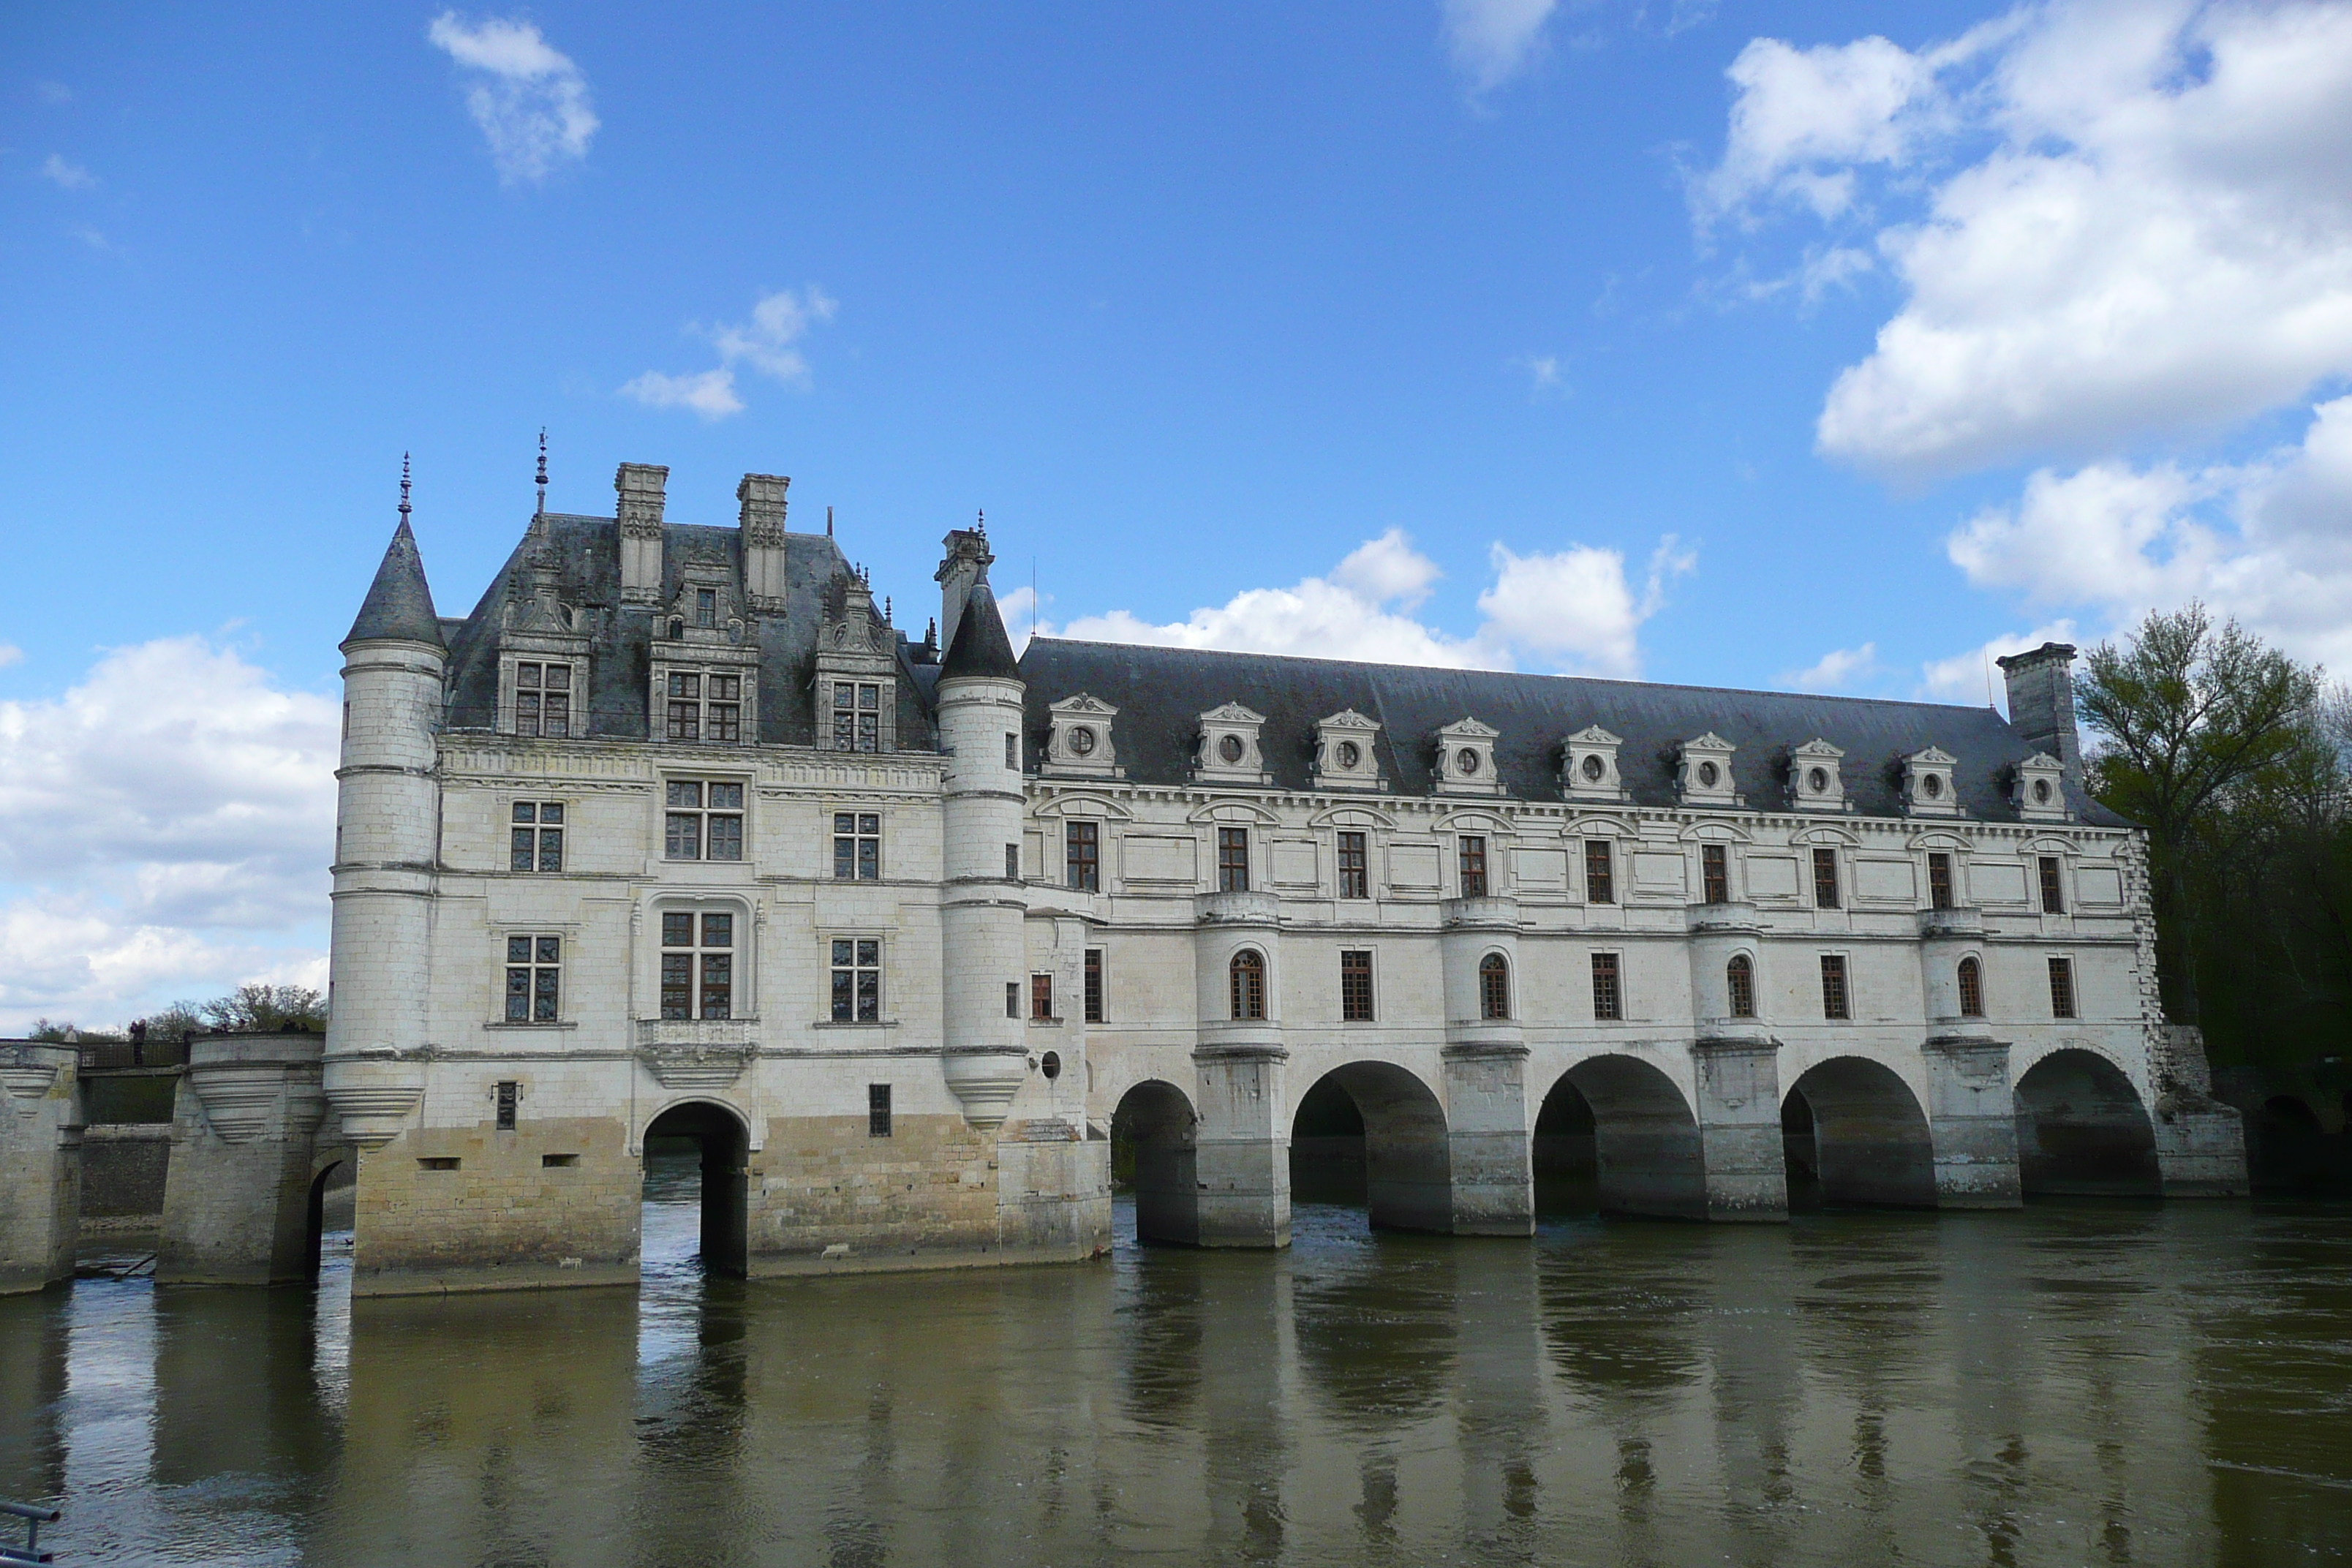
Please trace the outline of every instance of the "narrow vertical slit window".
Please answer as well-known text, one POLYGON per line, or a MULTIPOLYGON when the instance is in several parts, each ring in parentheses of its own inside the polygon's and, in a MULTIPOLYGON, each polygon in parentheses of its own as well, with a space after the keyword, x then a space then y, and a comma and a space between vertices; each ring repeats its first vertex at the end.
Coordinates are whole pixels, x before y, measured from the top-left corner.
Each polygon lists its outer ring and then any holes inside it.
POLYGON ((509 1023, 551 1023, 560 1020, 562 945, 561 936, 549 934, 517 934, 507 937, 505 1016, 509 1023))
POLYGON ((1019 846, 1016 842, 1004 845, 1005 880, 1021 881, 1019 846))
POLYGON ((1004 735, 1004 746, 1005 766, 1008 770, 1018 771, 1021 765, 1020 750, 1020 738, 1018 732, 1009 732, 1004 735))
POLYGON ((1458 840, 1460 894, 1464 898, 1486 897, 1488 890, 1486 839, 1482 836, 1464 835, 1458 840))
POLYGON ((1033 1021, 1050 1022, 1055 1019, 1053 986, 1053 976, 1049 973, 1034 973, 1031 977, 1031 1017, 1033 1021))
POLYGON ((1824 954, 1820 960, 1823 1016, 1826 1020, 1843 1020, 1851 1017, 1846 960, 1843 955, 1824 954))
POLYGON ((1009 1020, 1020 1018, 1020 989, 1018 982, 1006 982, 1004 987, 1004 997, 1005 1016, 1009 1020))
POLYGON ((2059 1019, 2073 1019, 2078 1017, 2076 991, 2071 959, 2053 956, 2048 962, 2053 1017, 2059 1019))
POLYGON ((1076 890, 1098 891, 1100 885, 1100 825, 1095 821, 1072 820, 1066 823, 1066 869, 1068 887, 1076 890))
POLYGON ((1704 902, 1710 905, 1727 903, 1730 900, 1727 868, 1727 848, 1720 844, 1706 844, 1702 846, 1702 883, 1704 902))
POLYGON ((1344 950, 1339 953, 1341 1016, 1343 1022, 1371 1022, 1374 1017, 1372 952, 1368 950, 1344 950))
POLYGON ((1105 1022, 1105 949, 1090 948, 1084 952, 1084 1017, 1089 1024, 1105 1022))
POLYGON ((1833 910, 1839 908, 1841 903, 1836 851, 1832 847, 1815 847, 1811 853, 1815 902, 1818 908, 1833 910))
POLYGON ((2045 913, 2063 913, 2065 908, 2063 889, 2061 862, 2057 856, 2043 856, 2039 858, 2039 881, 2042 910, 2045 913))
POLYGON ((1219 891, 1224 892, 1244 892, 1249 890, 1248 830, 1244 827, 1221 827, 1217 831, 1219 891))
POLYGON ((881 977, 878 939, 835 938, 831 941, 831 1017, 836 1023, 879 1023, 881 977))
POLYGON ((1736 954, 1727 962, 1726 974, 1729 1013, 1733 1018, 1755 1018, 1756 1009, 1753 962, 1747 954, 1736 954))
POLYGON ((1265 1016, 1265 963, 1263 955, 1254 950, 1245 949, 1235 954, 1230 965, 1231 1016, 1235 1021, 1263 1020, 1265 1016))
POLYGON ((711 589, 701 589, 697 591, 696 625, 702 628, 712 628, 716 626, 717 610, 717 592, 711 589))
POLYGON ((1603 839, 1588 839, 1584 845, 1587 901, 1593 904, 1614 903, 1613 880, 1613 852, 1611 841, 1603 839))
POLYGON ((1340 899, 1369 899, 1369 877, 1367 835, 1361 831, 1342 831, 1338 834, 1338 895, 1340 899))
POLYGON ((1931 908, 1935 910, 1951 910, 1954 906, 1954 884, 1951 855, 1945 852, 1930 852, 1927 858, 1927 877, 1931 908))
POLYGON ((495 1110, 495 1125, 498 1130, 506 1131, 515 1130, 518 1123, 519 1082, 515 1080, 499 1080, 496 1086, 495 1110))
POLYGON ((868 1133, 870 1138, 886 1139, 892 1137, 892 1086, 888 1084, 869 1084, 868 1089, 868 1133))
POLYGON ((1592 987, 1593 1015, 1596 1020, 1608 1021, 1622 1020, 1624 1015, 1620 956, 1612 952, 1592 953, 1591 962, 1592 987))

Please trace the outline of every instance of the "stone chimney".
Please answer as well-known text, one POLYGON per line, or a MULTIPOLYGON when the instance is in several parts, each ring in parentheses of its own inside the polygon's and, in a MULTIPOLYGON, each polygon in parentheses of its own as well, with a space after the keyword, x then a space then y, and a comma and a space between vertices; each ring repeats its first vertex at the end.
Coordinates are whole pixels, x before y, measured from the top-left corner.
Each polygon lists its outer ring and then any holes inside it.
POLYGON ((782 614, 786 606, 786 493, 791 480, 785 476, 746 474, 738 488, 745 591, 748 603, 756 613, 782 614))
POLYGON ((2036 649, 1998 658, 2005 680, 2011 725, 2028 745, 2058 758, 2064 767, 2066 780, 2079 788, 2083 782, 2079 740, 2072 685, 2072 664, 2078 650, 2073 646, 2050 641, 2036 649))
POLYGON ((944 559, 935 576, 942 589, 942 606, 939 627, 939 647, 952 648, 955 635, 972 586, 985 566, 993 560, 983 531, 977 529, 951 531, 943 540, 944 559))
POLYGON ((651 605, 658 602, 664 568, 663 531, 667 467, 625 463, 618 466, 614 484, 618 498, 617 515, 621 551, 621 580, 623 601, 628 604, 651 605))

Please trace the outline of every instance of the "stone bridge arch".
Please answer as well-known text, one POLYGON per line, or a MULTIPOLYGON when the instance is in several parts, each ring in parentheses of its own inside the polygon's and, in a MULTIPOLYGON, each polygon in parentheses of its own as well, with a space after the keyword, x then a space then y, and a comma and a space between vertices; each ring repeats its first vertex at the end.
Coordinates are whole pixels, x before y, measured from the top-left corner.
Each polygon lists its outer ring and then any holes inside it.
POLYGON ((700 1149, 699 1248, 706 1272, 741 1278, 748 1276, 749 1241, 748 1163, 752 1141, 751 1125, 740 1109, 717 1100, 685 1098, 663 1107, 645 1124, 639 1144, 649 1152, 653 1140, 677 1138, 692 1140, 700 1149))
POLYGON ((1706 1163, 1698 1121, 1683 1089, 1661 1068, 1633 1056, 1610 1053, 1584 1058, 1561 1073, 1547 1091, 1535 1121, 1537 1180, 1551 1200, 1590 1192, 1591 1204, 1603 1215, 1703 1219, 1707 1214, 1706 1163))
POLYGON ((1837 1056, 1817 1063, 1800 1075, 1782 1096, 1781 1122, 1792 1207, 1824 1205, 1928 1208, 1938 1206, 1934 1147, 1927 1116, 1911 1088, 1891 1067, 1858 1056, 1837 1056))
POLYGON ((2013 1095, 2021 1184, 2025 1194, 2156 1197, 2162 1193, 2154 1126, 2137 1089, 2123 1070, 2103 1056, 2082 1047, 2063 1047, 2043 1056, 2017 1080, 2013 1095))
POLYGON ((1199 1245, 1200 1239, 1197 1162, 1198 1116, 1190 1096, 1164 1079, 1146 1078, 1131 1085, 1118 1100, 1110 1121, 1111 1156, 1114 1184, 1129 1184, 1134 1194, 1137 1240, 1145 1243, 1199 1245))
POLYGON ((1293 1191, 1344 1193, 1331 1167, 1360 1158, 1362 1198, 1375 1228, 1450 1233, 1454 1229, 1452 1156, 1447 1115, 1438 1094, 1420 1075, 1394 1062, 1360 1059, 1330 1068, 1295 1099, 1291 1130, 1293 1191), (1360 1154, 1343 1147, 1352 1142, 1360 1154))

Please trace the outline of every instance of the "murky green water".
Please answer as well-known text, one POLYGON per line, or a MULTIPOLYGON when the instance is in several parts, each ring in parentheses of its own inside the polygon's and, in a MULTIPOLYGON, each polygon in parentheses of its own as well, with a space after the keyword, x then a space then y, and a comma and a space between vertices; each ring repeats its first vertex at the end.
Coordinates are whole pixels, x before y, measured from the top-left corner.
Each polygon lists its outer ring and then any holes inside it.
POLYGON ((646 1289, 351 1304, 334 1268, 315 1297, 96 1282, 0 1307, 0 1494, 61 1500, 60 1563, 588 1564, 1232 1562, 1370 1563, 2268 1563, 2352 1558, 2352 1208, 2182 1204, 1967 1215, 1816 1215, 1782 1229, 1561 1223, 1531 1244, 1373 1237, 1349 1210, 1303 1210, 1288 1256, 1122 1250, 1099 1266, 814 1282, 705 1282, 691 1265, 692 1210, 656 1206, 646 1289))

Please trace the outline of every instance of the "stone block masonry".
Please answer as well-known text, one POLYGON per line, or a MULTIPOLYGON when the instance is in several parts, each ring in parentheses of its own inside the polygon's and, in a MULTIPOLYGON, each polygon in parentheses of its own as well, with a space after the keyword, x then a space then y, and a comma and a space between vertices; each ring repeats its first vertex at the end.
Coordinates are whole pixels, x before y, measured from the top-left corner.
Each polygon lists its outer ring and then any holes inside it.
POLYGON ((13 1041, 0 1044, 0 1294, 33 1291, 72 1279, 79 1215, 81 1122, 76 1071, 78 1057, 73 1047, 13 1041))

